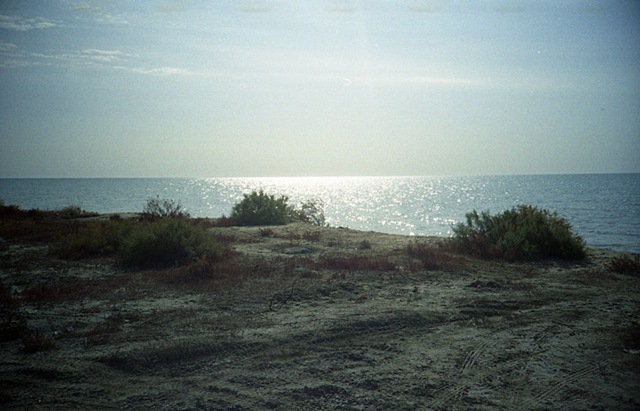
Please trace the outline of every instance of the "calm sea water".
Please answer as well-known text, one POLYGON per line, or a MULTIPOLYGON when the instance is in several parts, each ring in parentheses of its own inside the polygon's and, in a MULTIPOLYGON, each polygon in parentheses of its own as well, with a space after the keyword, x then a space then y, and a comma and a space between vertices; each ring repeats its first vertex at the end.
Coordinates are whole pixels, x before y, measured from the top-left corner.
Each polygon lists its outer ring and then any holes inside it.
POLYGON ((141 211, 149 198, 159 197, 177 200, 195 217, 217 217, 230 214, 233 204, 242 199, 242 194, 263 188, 268 193, 288 195, 291 203, 320 198, 324 203, 325 214, 330 225, 397 234, 451 236, 451 225, 464 220, 466 213, 474 209, 481 211, 488 210, 494 214, 520 204, 530 204, 551 210, 566 218, 590 246, 640 253, 640 174, 574 175, 479 176, 475 177, 333 177, 293 178, 171 178, 149 179, 0 179, 0 198, 7 204, 14 204, 24 208, 56 209, 72 205, 100 213, 141 211))

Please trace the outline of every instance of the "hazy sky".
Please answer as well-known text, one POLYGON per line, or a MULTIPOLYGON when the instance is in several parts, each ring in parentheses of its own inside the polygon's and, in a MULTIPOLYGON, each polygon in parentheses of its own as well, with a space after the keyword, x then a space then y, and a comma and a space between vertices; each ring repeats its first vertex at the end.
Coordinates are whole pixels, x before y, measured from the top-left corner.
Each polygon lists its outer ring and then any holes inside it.
POLYGON ((453 175, 604 172, 640 172, 640 1, 490 1, 407 0, 403 1, 169 1, 1 0, 0 15, 0 177, 306 176, 311 175, 453 175))

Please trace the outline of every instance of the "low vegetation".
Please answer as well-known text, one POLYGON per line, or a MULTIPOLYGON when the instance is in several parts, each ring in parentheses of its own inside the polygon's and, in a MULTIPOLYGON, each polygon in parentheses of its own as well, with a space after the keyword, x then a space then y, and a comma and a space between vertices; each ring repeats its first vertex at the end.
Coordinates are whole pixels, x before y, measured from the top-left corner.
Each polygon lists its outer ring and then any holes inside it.
POLYGON ((0 222, 0 236, 5 236, 33 241, 46 241, 51 245, 50 253, 56 257, 73 260, 100 257, 115 257, 123 266, 135 268, 159 268, 193 263, 197 260, 217 261, 224 255, 225 247, 221 242, 207 233, 205 224, 197 220, 188 219, 189 215, 176 201, 155 198, 148 201, 144 208, 140 219, 130 219, 112 218, 107 220, 97 219, 84 220, 79 218, 97 215, 93 213, 87 213, 76 207, 69 207, 58 211, 22 210, 15 206, 0 206, 0 213, 4 218, 0 222), (71 215, 75 215, 76 219, 67 222, 71 215))
POLYGON ((46 210, 34 209, 24 210, 15 205, 5 205, 1 199, 0 202, 0 217, 18 219, 26 219, 30 218, 34 219, 73 219, 93 217, 98 216, 98 213, 86 211, 75 205, 71 205, 60 209, 52 210, 46 210))
POLYGON ((558 258, 572 260, 582 259, 586 256, 585 243, 581 237, 573 233, 570 224, 563 218, 546 210, 526 205, 521 205, 494 216, 487 211, 479 214, 476 210, 466 214, 466 223, 459 223, 453 227, 454 237, 454 242, 459 249, 470 254, 486 258, 504 258, 510 260, 532 260, 546 258, 558 258))
POLYGON ((65 234, 61 234, 59 239, 53 242, 51 249, 51 254, 63 259, 77 260, 85 258, 104 257, 116 254, 121 251, 125 239, 129 237, 134 231, 141 229, 141 223, 135 220, 113 219, 106 221, 102 221, 96 220, 92 221, 68 223, 68 227, 65 234))

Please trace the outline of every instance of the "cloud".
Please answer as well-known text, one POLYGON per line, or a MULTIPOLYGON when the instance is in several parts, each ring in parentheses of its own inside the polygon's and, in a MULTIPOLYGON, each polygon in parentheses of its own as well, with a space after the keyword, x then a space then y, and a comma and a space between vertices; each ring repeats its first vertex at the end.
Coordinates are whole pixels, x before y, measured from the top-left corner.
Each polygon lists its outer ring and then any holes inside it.
POLYGON ((185 68, 168 66, 156 67, 146 67, 137 60, 136 56, 129 54, 117 49, 102 49, 92 48, 69 52, 49 53, 25 52, 14 44, 0 40, 0 67, 7 68, 34 66, 57 66, 64 67, 73 66, 122 71, 141 75, 160 76, 216 78, 222 76, 220 72, 206 71, 196 71, 185 68))
POLYGON ((20 52, 18 48, 15 44, 7 42, 0 40, 0 67, 10 68, 11 67, 25 67, 31 64, 26 60, 24 55, 20 52))
POLYGON ((0 67, 49 66, 56 65, 63 66, 67 65, 103 67, 109 67, 115 64, 120 64, 129 57, 128 55, 119 50, 86 49, 81 51, 58 53, 52 53, 24 52, 12 43, 0 42, 0 67))
POLYGON ((40 17, 30 18, 24 18, 17 16, 0 15, 0 29, 3 29, 17 31, 25 31, 42 29, 46 29, 64 26, 61 22, 40 17))
POLYGON ((2 41, 1 39, 0 42, 0 53, 12 52, 16 50, 17 48, 17 46, 15 44, 2 41))
POLYGON ((116 69, 122 70, 137 74, 164 77, 168 76, 179 77, 190 77, 213 78, 218 78, 224 75, 220 73, 211 71, 196 71, 184 68, 176 67, 158 67, 152 68, 117 66, 116 69))
POLYGON ((456 85, 465 86, 477 85, 481 84, 476 80, 473 80, 468 78, 448 77, 420 76, 403 76, 405 77, 400 77, 396 80, 391 78, 389 81, 394 82, 410 84, 416 84, 440 86, 458 86, 456 85))
POLYGON ((135 73, 139 74, 143 74, 157 76, 193 76, 197 74, 183 68, 171 67, 149 68, 144 68, 136 67, 132 68, 119 66, 118 68, 135 73))
POLYGON ((79 63, 107 63, 121 60, 120 56, 124 56, 125 54, 118 50, 106 50, 88 49, 70 53, 51 54, 37 53, 31 53, 30 56, 39 59, 45 59, 79 63))
POLYGON ((80 52, 79 55, 80 58, 88 61, 100 63, 110 63, 114 62, 121 61, 126 54, 118 50, 111 50, 89 49, 85 49, 80 52))
POLYGON ((73 2, 68 4, 69 9, 75 12, 83 14, 90 16, 100 23, 123 24, 129 24, 128 20, 124 18, 122 14, 113 14, 106 11, 101 7, 90 4, 86 2, 73 2))

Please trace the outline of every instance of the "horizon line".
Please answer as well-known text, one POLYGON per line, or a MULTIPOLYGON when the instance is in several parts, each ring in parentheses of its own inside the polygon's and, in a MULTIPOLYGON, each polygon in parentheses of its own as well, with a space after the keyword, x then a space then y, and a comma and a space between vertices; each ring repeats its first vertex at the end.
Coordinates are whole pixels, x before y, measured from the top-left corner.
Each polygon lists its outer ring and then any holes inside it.
POLYGON ((218 178, 223 179, 238 179, 242 178, 251 179, 297 179, 308 178, 312 179, 317 178, 404 178, 427 177, 484 177, 517 176, 540 176, 563 175, 611 175, 634 174, 640 174, 640 171, 615 171, 601 172, 544 172, 522 173, 498 173, 476 174, 420 174, 394 175, 390 174, 372 175, 268 175, 264 176, 252 175, 248 175, 244 176, 240 175, 232 176, 228 175, 214 176, 55 176, 51 177, 47 176, 24 176, 0 177, 0 180, 57 179, 214 179, 218 178))

